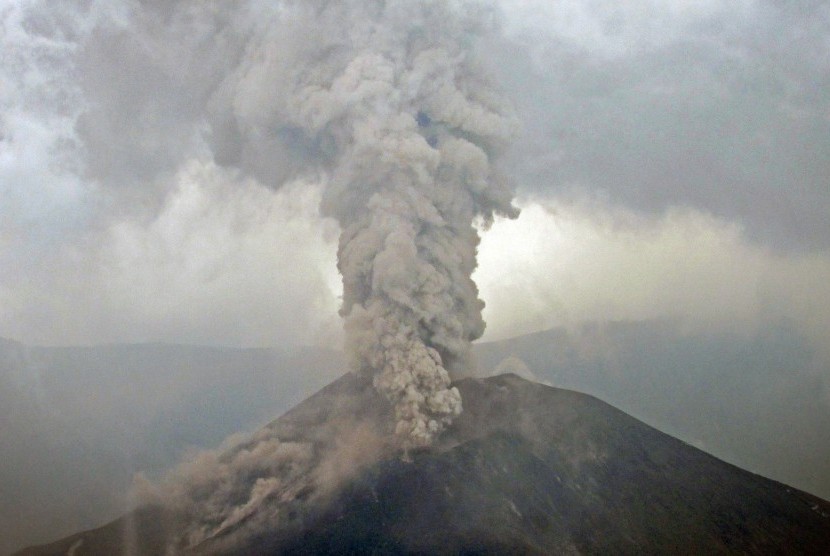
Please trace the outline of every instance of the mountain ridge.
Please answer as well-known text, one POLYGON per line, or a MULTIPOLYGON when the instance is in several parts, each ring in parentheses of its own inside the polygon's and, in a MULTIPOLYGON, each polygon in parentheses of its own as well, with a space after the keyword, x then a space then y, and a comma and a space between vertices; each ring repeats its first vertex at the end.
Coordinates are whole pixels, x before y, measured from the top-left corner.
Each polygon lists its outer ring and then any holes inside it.
MULTIPOLYGON (((830 547, 830 502, 740 469, 652 428, 592 396, 532 383, 513 374, 457 381, 466 409, 430 449, 415 451, 402 458, 387 444, 375 443, 377 460, 366 460, 351 469, 334 489, 301 488, 287 497, 279 490, 244 521, 202 540, 181 553, 204 554, 338 554, 497 553, 509 548, 515 553, 667 553, 816 553, 830 547)), ((317 450, 329 450, 337 435, 359 422, 383 429, 390 409, 370 388, 366 378, 347 374, 269 424, 259 438, 279 438, 282 443, 308 442, 317 450)), ((50 545, 18 552, 19 556, 62 554, 77 544, 74 556, 105 553, 91 551, 104 532, 111 537, 124 521, 50 545)), ((255 445, 243 443, 225 454, 242 453, 255 445)), ((152 525, 145 508, 145 530, 152 525)))

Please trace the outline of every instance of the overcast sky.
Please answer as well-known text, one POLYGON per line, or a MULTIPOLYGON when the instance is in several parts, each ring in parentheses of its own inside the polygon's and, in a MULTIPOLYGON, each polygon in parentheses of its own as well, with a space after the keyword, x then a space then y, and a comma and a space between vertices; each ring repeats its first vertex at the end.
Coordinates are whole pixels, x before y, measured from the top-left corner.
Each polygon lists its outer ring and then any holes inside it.
MULTIPOLYGON (((477 274, 490 339, 586 320, 680 317, 695 325, 750 332, 761 324, 789 318, 821 347, 830 335, 830 7, 821 1, 700 1, 503 0, 489 3, 496 25, 478 44, 485 67, 514 106, 522 127, 501 165, 513 183, 522 214, 516 221, 499 220, 482 236, 477 274)), ((319 215, 320 185, 297 170, 312 164, 309 145, 291 146, 292 136, 271 137, 227 126, 227 109, 260 133, 272 118, 260 108, 279 91, 267 78, 280 72, 281 52, 301 48, 303 39, 284 27, 276 39, 268 23, 278 10, 271 1, 196 3, 178 11, 161 1, 5 0, 0 11, 0 335, 36 345, 155 341, 246 346, 324 344, 341 341, 338 307, 341 287, 335 265, 338 224, 319 215), (228 82, 246 91, 228 102, 228 82)))

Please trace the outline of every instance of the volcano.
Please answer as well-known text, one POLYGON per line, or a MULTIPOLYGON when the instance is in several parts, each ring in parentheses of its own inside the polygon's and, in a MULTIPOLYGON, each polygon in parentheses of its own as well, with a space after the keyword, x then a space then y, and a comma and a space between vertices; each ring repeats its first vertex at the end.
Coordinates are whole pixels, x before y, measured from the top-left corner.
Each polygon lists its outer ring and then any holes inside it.
POLYGON ((830 554, 830 502, 732 466, 663 433, 589 395, 538 384, 511 374, 482 379, 467 378, 456 382, 465 410, 428 448, 400 452, 391 435, 392 407, 373 387, 369 378, 347 373, 247 439, 187 467, 140 508, 103 527, 19 552, 20 556, 143 554, 625 554, 660 553, 733 554, 830 554))

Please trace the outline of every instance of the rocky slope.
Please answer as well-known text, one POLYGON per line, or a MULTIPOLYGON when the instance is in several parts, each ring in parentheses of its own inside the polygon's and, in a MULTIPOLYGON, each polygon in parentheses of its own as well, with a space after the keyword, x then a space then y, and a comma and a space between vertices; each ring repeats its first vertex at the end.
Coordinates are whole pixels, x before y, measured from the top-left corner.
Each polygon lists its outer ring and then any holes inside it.
POLYGON ((106 554, 161 554, 171 547, 184 554, 412 554, 510 553, 517 554, 681 553, 820 554, 830 550, 830 504, 808 494, 736 468, 660 432, 590 396, 533 383, 512 375, 458 381, 465 411, 432 449, 406 454, 397 453, 387 439, 389 406, 360 378, 346 374, 246 441, 215 456, 210 466, 201 466, 197 490, 192 467, 162 491, 179 494, 156 498, 167 506, 148 506, 102 528, 18 553, 23 556, 106 554), (256 461, 267 446, 273 455, 256 461), (176 491, 175 481, 189 485, 176 491))

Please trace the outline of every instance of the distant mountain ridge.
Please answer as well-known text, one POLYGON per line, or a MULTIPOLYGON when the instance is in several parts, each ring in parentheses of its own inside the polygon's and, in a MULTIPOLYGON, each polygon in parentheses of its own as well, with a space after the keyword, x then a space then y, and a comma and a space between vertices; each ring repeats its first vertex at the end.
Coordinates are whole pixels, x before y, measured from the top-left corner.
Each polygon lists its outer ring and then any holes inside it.
MULTIPOLYGON (((0 554, 101 524, 121 514, 127 506, 126 491, 134 472, 141 469, 153 476, 173 465, 187 447, 212 447, 230 433, 255 428, 304 398, 344 371, 343 357, 337 352, 313 349, 282 352, 278 350, 219 348, 155 344, 46 348, 0 339, 0 452, 0 554)), ((783 323, 748 337, 714 331, 688 331, 676 322, 648 321, 585 325, 574 329, 556 329, 474 347, 483 373, 499 367, 507 356, 522 360, 535 380, 589 393, 666 432, 734 464, 824 497, 830 498, 830 389, 830 370, 821 366, 797 331, 783 323)))
POLYGON ((513 354, 527 366, 535 380, 568 389, 589 393, 656 427, 726 461, 826 498, 830 496, 830 362, 820 356, 792 323, 778 322, 746 335, 684 326, 682 322, 667 319, 637 322, 588 323, 569 329, 559 328, 502 341, 477 345, 476 354, 483 369, 496 368, 504 358, 513 354))
MULTIPOLYGON (((313 480, 296 490, 296 481, 312 476, 311 470, 284 482, 245 519, 221 528, 189 547, 176 540, 188 518, 169 510, 149 507, 98 530, 77 534, 53 544, 21 551, 18 556, 49 556, 71 552, 74 556, 116 554, 158 554, 174 545, 181 554, 559 554, 656 553, 733 554, 823 554, 830 548, 830 502, 736 468, 656 430, 593 397, 530 382, 511 374, 484 379, 466 379, 456 383, 465 401, 465 411, 431 449, 418 451, 405 458, 380 450, 378 460, 356 467, 332 490, 313 480)), ((315 465, 321 465, 345 422, 352 428, 359 422, 382 428, 389 411, 365 379, 348 374, 297 406, 254 436, 262 442, 269 438, 312 446, 315 465)), ((253 448, 252 441, 228 450, 222 457, 227 462, 253 448)), ((250 489, 270 477, 256 472, 243 478, 250 489)))

